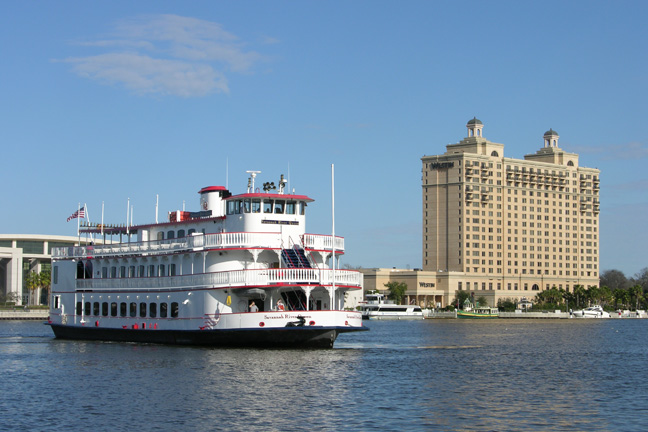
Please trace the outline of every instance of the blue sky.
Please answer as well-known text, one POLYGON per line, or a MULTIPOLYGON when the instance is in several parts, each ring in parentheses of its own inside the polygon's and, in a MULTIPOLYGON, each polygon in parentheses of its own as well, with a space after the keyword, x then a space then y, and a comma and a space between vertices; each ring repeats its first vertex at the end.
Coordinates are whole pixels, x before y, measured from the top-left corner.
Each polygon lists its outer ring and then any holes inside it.
POLYGON ((310 208, 307 232, 326 233, 331 231, 330 165, 335 163, 336 233, 346 238, 347 253, 342 263, 372 267, 421 267, 421 156, 444 153, 446 144, 459 142, 466 134, 465 123, 475 115, 484 122, 484 137, 505 144, 505 156, 520 158, 539 149, 546 129, 558 130, 562 149, 580 154, 580 165, 601 169, 601 269, 619 269, 629 276, 648 266, 646 218, 648 211, 648 144, 646 137, 648 62, 647 2, 547 1, 438 1, 288 1, 110 1, 9 1, 0 3, 0 139, 2 150, 0 232, 76 235, 76 223, 66 221, 79 202, 88 204, 91 220, 98 221, 104 201, 106 222, 125 223, 128 197, 133 206, 134 223, 154 222, 156 193, 160 198, 160 214, 177 209, 198 210, 198 190, 207 185, 227 185, 236 194, 246 187, 246 170, 261 170, 260 181, 276 181, 283 172, 296 192, 316 199, 310 208))

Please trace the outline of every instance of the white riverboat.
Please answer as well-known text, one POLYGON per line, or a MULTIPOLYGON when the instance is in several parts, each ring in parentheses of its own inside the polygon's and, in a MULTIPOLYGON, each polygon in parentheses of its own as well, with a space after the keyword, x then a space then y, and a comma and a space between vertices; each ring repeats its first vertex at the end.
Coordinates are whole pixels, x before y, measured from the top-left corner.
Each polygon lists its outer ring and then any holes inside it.
POLYGON ((412 305, 398 305, 385 300, 383 294, 366 294, 365 301, 360 302, 360 306, 362 314, 362 318, 368 320, 412 320, 424 318, 423 312, 420 306, 412 305))
POLYGON ((254 186, 257 173, 251 171, 246 194, 233 195, 223 186, 206 187, 200 190, 200 212, 173 211, 168 221, 146 225, 118 227, 85 224, 81 230, 87 233, 118 235, 128 239, 119 243, 54 249, 52 255, 52 280, 49 324, 57 338, 219 346, 287 347, 332 347, 339 333, 364 330, 360 312, 343 310, 345 292, 362 289, 363 278, 361 272, 337 269, 334 264, 345 251, 344 238, 306 233, 306 206, 313 201, 309 196, 285 193, 286 180, 282 176, 277 189, 269 182, 264 184, 264 193, 254 186))
POLYGON ((576 318, 610 318, 611 316, 607 311, 606 313, 600 305, 595 305, 581 310, 577 310, 572 312, 572 316, 576 318))

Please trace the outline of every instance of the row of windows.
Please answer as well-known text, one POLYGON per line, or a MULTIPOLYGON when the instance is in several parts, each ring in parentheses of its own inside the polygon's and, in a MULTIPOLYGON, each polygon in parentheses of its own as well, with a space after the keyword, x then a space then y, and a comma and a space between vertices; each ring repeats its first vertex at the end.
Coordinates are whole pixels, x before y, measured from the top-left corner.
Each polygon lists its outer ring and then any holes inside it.
POLYGON ((83 314, 87 316, 136 317, 147 318, 167 318, 170 313, 170 318, 177 318, 179 313, 179 304, 175 302, 170 303, 170 310, 166 302, 161 303, 131 302, 130 303, 124 302, 116 303, 118 302, 84 302, 78 301, 76 304, 76 314, 80 316, 83 314))
MULTIPOLYGON (((169 230, 166 234, 166 239, 182 238, 186 236, 190 236, 196 232, 196 231, 197 230, 192 228, 187 231, 185 235, 185 229, 179 229, 176 234, 176 232, 172 230, 169 230)), ((165 238, 165 233, 163 232, 158 232, 157 235, 157 240, 164 240, 165 238)), ((205 234, 205 229, 202 229, 202 233, 205 234)))
POLYGON ((172 263, 167 265, 163 264, 153 265, 155 264, 137 266, 133 265, 127 267, 123 266, 118 267, 114 266, 110 267, 102 267, 101 273, 101 277, 105 278, 148 277, 176 276, 176 263, 172 263))
POLYGON ((264 214, 285 214, 294 215, 297 211, 297 207, 299 207, 299 214, 304 216, 305 212, 306 203, 301 201, 300 202, 292 201, 266 199, 262 200, 258 199, 246 199, 242 200, 229 200, 227 203, 227 214, 229 215, 245 213, 261 213, 262 208, 264 214))

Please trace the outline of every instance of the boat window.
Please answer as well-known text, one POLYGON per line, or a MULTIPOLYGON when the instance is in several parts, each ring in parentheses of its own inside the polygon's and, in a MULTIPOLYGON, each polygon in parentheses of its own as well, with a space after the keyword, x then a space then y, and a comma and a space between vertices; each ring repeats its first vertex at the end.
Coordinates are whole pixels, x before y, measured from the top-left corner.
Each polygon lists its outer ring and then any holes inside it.
POLYGON ((85 278, 92 278, 93 276, 93 266, 92 261, 88 260, 85 264, 85 278))
POLYGON ((78 316, 82 315, 82 302, 78 301, 76 305, 76 313, 78 316))
POLYGON ((299 203, 300 207, 300 215, 305 215, 305 209, 307 204, 305 202, 301 202, 299 203))
POLYGON ((167 316, 167 303, 161 303, 160 306, 160 317, 162 318, 166 318, 167 316))
POLYGON ((89 302, 85 302, 84 307, 84 314, 86 315, 90 315, 91 309, 91 303, 89 302))
POLYGON ((169 276, 175 276, 176 274, 176 264, 172 263, 173 264, 169 264, 169 276))
POLYGON ((260 205, 260 200, 252 200, 252 213, 260 213, 261 203, 260 205))
POLYGON ((135 267, 136 266, 133 265, 129 266, 129 270, 128 275, 129 278, 135 277, 135 267))
POLYGON ((147 308, 147 304, 145 302, 141 302, 140 305, 140 317, 146 317, 147 308))
POLYGON ((58 266, 54 266, 53 269, 53 283, 56 284, 58 283, 58 266))
POLYGON ((93 305, 93 315, 95 316, 99 316, 100 314, 100 309, 99 302, 94 302, 93 305))
POLYGON ((171 318, 177 318, 179 314, 178 303, 176 302, 172 302, 171 305, 171 318))
POLYGON ((155 318, 157 315, 157 303, 151 303, 149 306, 149 315, 151 318, 155 318))
POLYGON ((152 264, 148 266, 148 270, 147 275, 149 277, 153 277, 155 273, 155 265, 152 264))
POLYGON ((107 278, 108 276, 108 269, 107 267, 103 267, 102 270, 102 278, 107 278))
POLYGON ((191 235, 195 233, 195 229, 189 229, 188 231, 188 235, 191 235))
POLYGON ((158 232, 157 235, 157 240, 164 240, 164 233, 162 232, 158 232))
POLYGON ((119 277, 121 278, 125 278, 126 276, 126 267, 124 266, 120 266, 119 277))
POLYGON ((245 214, 246 213, 250 213, 251 207, 251 203, 249 199, 247 199, 243 201, 243 206, 245 214))
POLYGON ((131 302, 130 304, 130 308, 129 313, 131 317, 136 317, 136 312, 137 306, 135 302, 131 302))
POLYGON ((179 231, 178 229, 178 233, 177 237, 180 238, 185 237, 185 231, 184 229, 180 229, 179 231))
POLYGON ((292 202, 290 201, 286 203, 286 212, 284 213, 293 215, 295 214, 296 202, 292 202))
POLYGON ((126 317, 127 315, 127 303, 123 302, 121 302, 120 305, 120 316, 122 317, 126 317))
POLYGON ((111 278, 115 278, 117 274, 117 270, 116 266, 112 266, 110 270, 110 276, 111 278))
POLYGON ((112 302, 111 305, 111 315, 112 317, 116 317, 117 315, 117 304, 116 302, 112 302))
POLYGON ((275 201, 274 212, 276 214, 283 214, 284 212, 285 201, 283 200, 277 200, 275 201))
POLYGON ((143 265, 139 265, 138 267, 138 271, 137 276, 140 277, 145 277, 145 266, 143 265))
POLYGON ((263 212, 266 213, 272 213, 273 208, 273 204, 272 200, 264 200, 263 203, 263 212))
POLYGON ((106 317, 107 315, 108 317, 108 303, 106 302, 102 302, 102 316, 106 317))
POLYGON ((158 276, 165 276, 165 266, 164 264, 160 264, 158 267, 158 276))
POLYGON ((174 239, 175 237, 175 232, 171 230, 169 231, 168 231, 167 235, 167 239, 174 239))
POLYGON ((77 264, 77 279, 81 279, 85 277, 83 261, 79 261, 77 264))

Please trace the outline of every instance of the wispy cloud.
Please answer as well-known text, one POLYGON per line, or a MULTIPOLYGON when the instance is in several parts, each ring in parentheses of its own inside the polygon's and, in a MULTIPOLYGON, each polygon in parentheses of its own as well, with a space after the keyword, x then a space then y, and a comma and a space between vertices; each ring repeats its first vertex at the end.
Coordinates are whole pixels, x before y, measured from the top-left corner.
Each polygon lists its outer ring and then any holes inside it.
POLYGON ((138 94, 159 94, 186 97, 199 97, 215 92, 229 93, 229 87, 225 72, 248 73, 264 57, 253 50, 246 50, 245 45, 238 37, 224 30, 220 24, 199 19, 174 15, 149 15, 126 19, 117 23, 112 37, 78 43, 83 46, 105 51, 91 56, 67 58, 61 61, 73 64, 72 70, 80 76, 104 83, 121 85, 138 94))
POLYGON ((598 155, 601 160, 632 160, 648 158, 648 144, 637 142, 631 142, 623 144, 615 144, 604 146, 574 146, 570 147, 570 150, 580 154, 587 154, 598 155))
POLYGON ((608 186, 611 189, 621 191, 644 191, 648 190, 648 179, 640 179, 635 181, 618 184, 612 184, 608 186))

